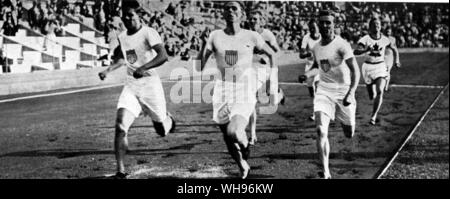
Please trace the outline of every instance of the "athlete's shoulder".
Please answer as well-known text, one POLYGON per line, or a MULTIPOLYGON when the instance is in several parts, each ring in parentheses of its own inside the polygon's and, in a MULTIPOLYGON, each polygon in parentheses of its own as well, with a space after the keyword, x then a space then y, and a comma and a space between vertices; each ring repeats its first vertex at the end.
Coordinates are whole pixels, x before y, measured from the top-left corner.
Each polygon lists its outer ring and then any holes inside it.
POLYGON ((322 46, 321 41, 320 39, 319 41, 314 44, 311 48, 313 51, 321 47, 322 46))
POLYGON ((214 30, 210 32, 209 37, 212 38, 222 34, 222 35, 226 34, 224 32, 224 30, 218 29, 219 30, 214 30))
POLYGON ((272 31, 266 28, 264 28, 263 31, 262 35, 263 34, 274 35, 272 31))
POLYGON ((123 31, 117 35, 117 37, 119 40, 123 40, 125 36, 126 38, 127 34, 127 31, 125 31, 127 30, 123 31))
POLYGON ((242 34, 247 35, 255 36, 256 35, 261 35, 257 32, 252 30, 246 29, 241 29, 242 33, 242 34))
POLYGON ((359 41, 365 41, 369 39, 371 39, 371 37, 367 34, 363 36, 362 36, 359 41))
POLYGON ((144 31, 151 32, 157 32, 156 29, 153 28, 145 25, 145 26, 142 27, 144 31))
POLYGON ((390 43, 391 40, 389 40, 391 39, 386 36, 382 34, 381 36, 381 40, 385 42, 390 43))
POLYGON ((338 48, 343 50, 348 51, 352 49, 350 43, 346 40, 341 37, 342 36, 337 36, 337 38, 336 38, 338 42, 337 41, 338 48))
POLYGON ((337 35, 336 37, 336 41, 340 44, 350 44, 346 41, 348 40, 343 39, 342 37, 337 35))
POLYGON ((246 29, 242 29, 241 31, 242 31, 240 35, 246 38, 251 38, 251 40, 255 40, 253 41, 260 39, 264 40, 263 36, 260 34, 258 32, 246 29))

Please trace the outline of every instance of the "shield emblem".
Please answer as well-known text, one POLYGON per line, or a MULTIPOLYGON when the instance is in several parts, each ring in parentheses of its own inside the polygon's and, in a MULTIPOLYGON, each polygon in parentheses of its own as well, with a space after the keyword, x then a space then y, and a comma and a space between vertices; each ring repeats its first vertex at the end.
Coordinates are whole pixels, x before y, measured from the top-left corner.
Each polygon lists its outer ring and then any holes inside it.
POLYGON ((238 60, 238 52, 235 50, 226 50, 225 53, 225 62, 230 66, 232 66, 236 64, 238 60))
POLYGON ((324 72, 328 72, 330 70, 331 66, 331 65, 328 60, 324 59, 326 60, 320 60, 320 66, 324 72))
POLYGON ((127 50, 126 53, 127 60, 130 64, 134 64, 137 60, 137 55, 134 49, 130 50, 127 50))

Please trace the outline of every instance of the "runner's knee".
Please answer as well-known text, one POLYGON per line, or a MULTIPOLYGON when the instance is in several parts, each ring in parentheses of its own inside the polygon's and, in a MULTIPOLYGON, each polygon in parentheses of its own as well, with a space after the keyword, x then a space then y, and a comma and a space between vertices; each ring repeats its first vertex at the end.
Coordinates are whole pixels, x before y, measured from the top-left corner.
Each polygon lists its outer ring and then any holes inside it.
POLYGON ((116 122, 115 128, 115 132, 117 137, 125 137, 127 133, 127 129, 126 129, 125 125, 121 124, 123 123, 116 122))
POLYGON ((230 139, 235 140, 233 141, 237 141, 237 137, 238 129, 236 125, 232 123, 231 122, 228 126, 227 130, 226 131, 226 136, 230 139))
POLYGON ((347 138, 352 138, 354 135, 355 130, 355 126, 354 125, 350 125, 342 124, 344 135, 347 138))
POLYGON ((384 88, 378 88, 377 86, 377 96, 378 96, 382 97, 384 93, 384 88))
POLYGON ((328 135, 328 128, 327 128, 323 126, 317 126, 317 128, 316 129, 318 138, 323 139, 321 138, 326 138, 328 135))
POLYGON ((316 130, 319 138, 327 137, 328 131, 329 120, 328 116, 324 113, 320 112, 316 112, 315 114, 316 124, 316 130))
POLYGON ((242 116, 238 115, 232 117, 230 122, 227 127, 226 134, 226 136, 236 141, 242 141, 243 138, 242 135, 245 134, 245 127, 246 127, 248 123, 246 119, 242 116))
POLYGON ((134 119, 134 116, 132 116, 132 113, 124 109, 119 109, 117 112, 115 128, 116 130, 116 134, 120 134, 120 135, 124 134, 124 136, 125 136, 134 119))

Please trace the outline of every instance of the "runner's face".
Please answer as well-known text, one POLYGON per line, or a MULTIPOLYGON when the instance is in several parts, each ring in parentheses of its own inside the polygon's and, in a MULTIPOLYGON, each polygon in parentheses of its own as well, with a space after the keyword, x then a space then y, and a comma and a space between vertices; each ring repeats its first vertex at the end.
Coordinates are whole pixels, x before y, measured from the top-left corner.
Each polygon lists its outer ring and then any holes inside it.
POLYGON ((319 30, 317 23, 313 23, 309 25, 309 30, 311 35, 313 35, 317 33, 318 33, 318 28, 319 30))
POLYGON ((239 3, 235 2, 228 2, 230 3, 226 3, 224 9, 224 18, 227 22, 231 22, 235 23, 236 22, 240 22, 242 15, 242 11, 240 6, 239 3))
POLYGON ((140 18, 139 16, 134 9, 126 9, 124 13, 123 14, 123 19, 122 19, 126 28, 130 30, 134 30, 138 28, 139 28, 140 22, 140 18))
POLYGON ((375 20, 371 22, 370 25, 370 30, 374 33, 379 33, 381 29, 381 22, 379 20, 375 20))
POLYGON ((319 30, 322 36, 325 37, 331 37, 331 36, 334 32, 334 17, 332 16, 323 16, 319 18, 319 30))
POLYGON ((386 31, 386 35, 391 36, 392 34, 392 30, 391 29, 387 29, 386 31))
POLYGON ((259 14, 252 14, 250 17, 250 24, 252 28, 256 28, 257 26, 257 24, 258 26, 260 22, 260 18, 259 14))

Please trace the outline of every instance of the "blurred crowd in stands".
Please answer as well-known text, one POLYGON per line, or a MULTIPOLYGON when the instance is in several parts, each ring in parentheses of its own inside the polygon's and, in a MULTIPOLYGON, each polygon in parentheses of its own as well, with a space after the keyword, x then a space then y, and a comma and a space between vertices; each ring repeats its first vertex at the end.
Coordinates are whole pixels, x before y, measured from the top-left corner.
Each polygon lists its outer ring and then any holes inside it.
POLYGON ((282 48, 287 49, 294 50, 298 49, 298 43, 307 32, 308 30, 307 22, 312 16, 316 16, 321 9, 327 9, 335 11, 336 15, 336 33, 340 35, 351 43, 356 43, 363 36, 368 33, 369 21, 371 17, 379 17, 382 21, 382 29, 385 34, 389 34, 396 38, 397 46, 402 48, 407 47, 448 47, 449 35, 448 19, 449 13, 448 7, 442 4, 420 3, 374 3, 342 2, 338 3, 330 2, 300 2, 274 2, 258 4, 257 8, 261 9, 268 10, 266 17, 266 27, 274 31, 282 48))
MULTIPOLYGON (((380 17, 382 21, 383 31, 396 38, 397 46, 401 48, 410 47, 448 47, 449 35, 448 21, 449 11, 448 4, 428 3, 401 3, 335 2, 275 1, 255 1, 251 2, 245 2, 248 14, 252 9, 261 9, 264 14, 264 26, 274 32, 281 47, 286 50, 298 50, 302 38, 308 31, 307 23, 312 17, 316 16, 321 9, 330 9, 336 12, 336 32, 351 43, 355 43, 368 32, 368 22, 371 17, 380 17)), ((8 36, 13 35, 17 32, 19 24, 28 27, 45 35, 52 34, 58 34, 66 23, 66 16, 73 18, 104 33, 105 37, 110 44, 124 28, 120 21, 121 0, 102 1, 98 0, 0 0, 0 10, 1 33, 8 36)), ((225 24, 222 18, 220 2, 204 0, 176 1, 164 0, 140 0, 145 9, 142 19, 145 24, 156 29, 161 35, 164 41, 167 52, 172 56, 179 56, 183 59, 189 59, 190 54, 200 49, 200 38, 207 35, 211 30, 219 28, 225 24), (165 7, 154 7, 158 3, 165 7)), ((246 25, 245 20, 242 25, 246 25)))
POLYGON ((0 0, 0 20, 3 21, 2 30, 2 34, 9 36, 15 35, 18 29, 19 25, 32 29, 42 34, 46 35, 50 33, 57 33, 61 31, 61 26, 65 26, 67 22, 66 17, 70 17, 84 24, 100 31, 104 31, 107 24, 108 16, 115 16, 119 15, 120 7, 120 0, 111 1, 63 0, 0 0))

